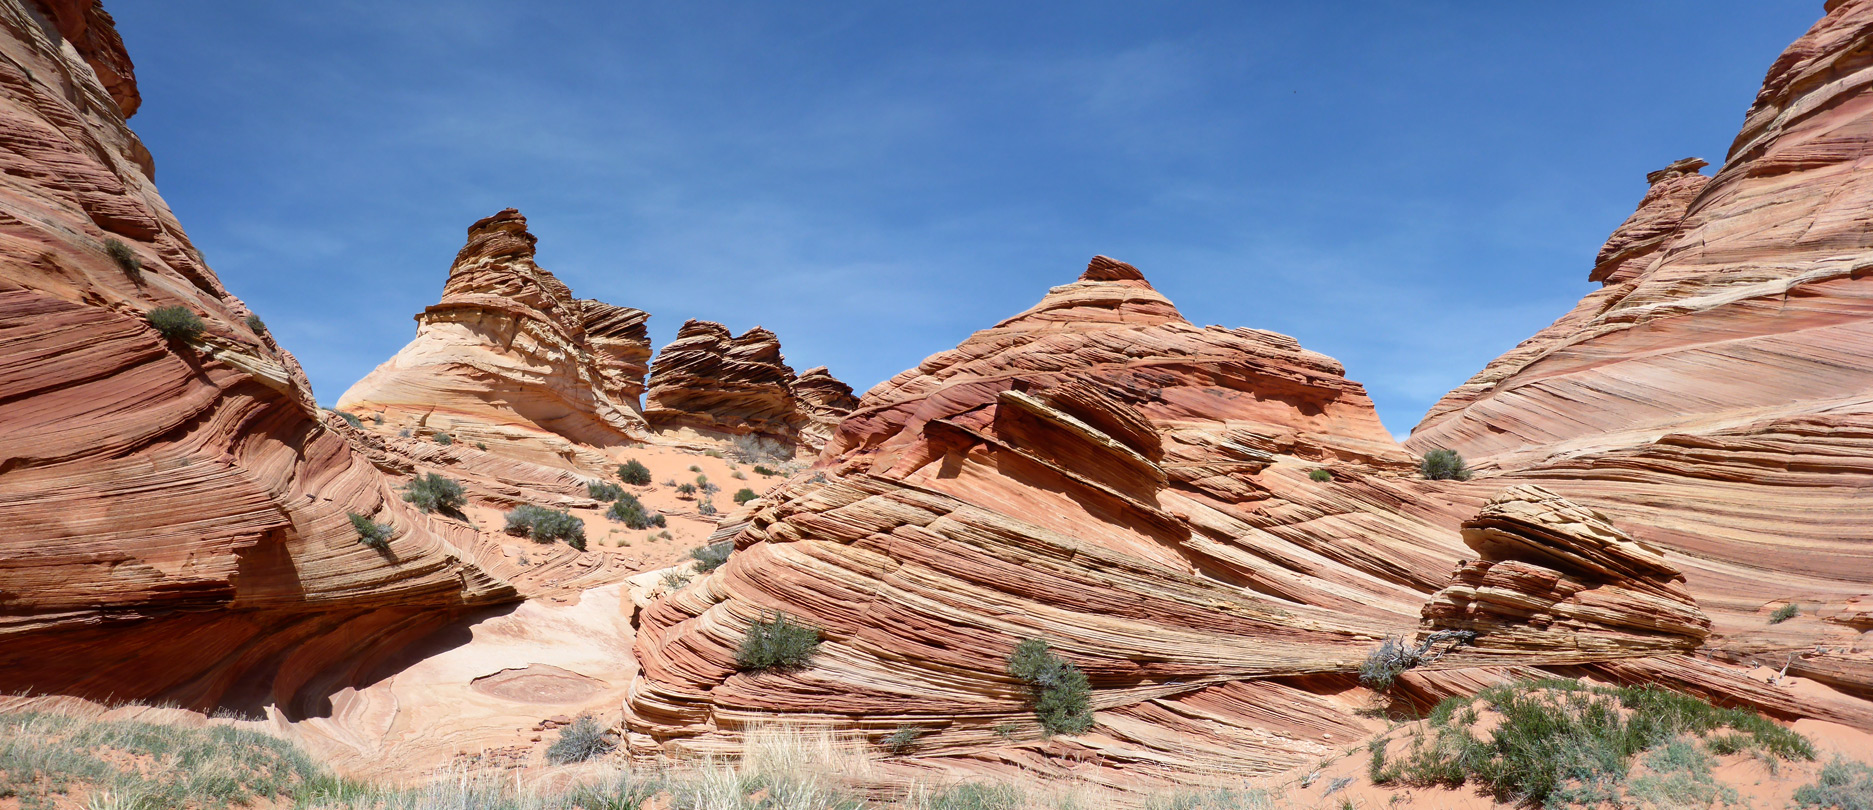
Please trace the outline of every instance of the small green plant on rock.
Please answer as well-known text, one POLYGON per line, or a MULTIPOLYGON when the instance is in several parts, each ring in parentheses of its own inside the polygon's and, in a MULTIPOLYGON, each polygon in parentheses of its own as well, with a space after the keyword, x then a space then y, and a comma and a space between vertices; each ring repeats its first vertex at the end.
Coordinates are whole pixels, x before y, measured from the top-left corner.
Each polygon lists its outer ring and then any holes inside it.
POLYGON ((146 318, 153 328, 167 340, 174 341, 186 341, 196 338, 206 329, 206 325, 200 317, 186 306, 172 305, 152 309, 147 313, 146 318))
POLYGON ((736 655, 738 667, 744 671, 791 670, 804 668, 821 644, 821 634, 818 629, 802 623, 783 612, 767 614, 749 626, 736 655))
POLYGON ((394 530, 391 525, 375 523, 367 516, 354 512, 349 512, 348 517, 353 527, 358 533, 360 543, 369 547, 380 550, 387 549, 394 530))
POLYGON ((437 444, 446 446, 453 444, 453 438, 445 432, 437 432, 434 436, 434 440, 437 444))
POLYGON ((1461 455, 1455 450, 1439 448, 1427 452, 1421 459, 1420 472, 1425 478, 1433 480, 1455 480, 1462 481, 1469 480, 1471 473, 1461 455))
POLYGON ((257 335, 266 333, 266 326, 261 318, 255 314, 248 314, 244 320, 245 325, 249 328, 249 330, 257 335))
POLYGON ((688 555, 697 562, 696 569, 701 572, 713 571, 726 563, 733 551, 734 547, 733 541, 725 541, 703 546, 691 550, 688 555))
POLYGON ((1768 620, 1768 624, 1778 624, 1789 620, 1799 616, 1801 612, 1798 605, 1791 602, 1780 607, 1771 614, 1768 620))
POLYGON ((879 744, 881 748, 891 754, 900 756, 909 753, 914 750, 917 739, 923 735, 923 730, 915 726, 903 725, 881 739, 879 744))
POLYGON ((634 458, 618 466, 618 477, 623 483, 638 486, 648 486, 651 482, 651 473, 647 467, 634 458))
POLYGON ((345 411, 333 410, 332 412, 340 417, 354 428, 362 428, 362 420, 354 414, 345 411))
POLYGON ((1309 479, 1316 482, 1329 482, 1334 480, 1334 476, 1329 470, 1323 469, 1315 469, 1309 472, 1309 479))
POLYGON ((140 281, 142 268, 141 261, 133 249, 125 243, 114 238, 110 238, 105 241, 104 245, 106 254, 118 265, 123 272, 133 280, 140 281))
POLYGON ((1090 682, 1078 667, 1054 654, 1045 639, 1029 638, 1019 643, 1007 661, 1008 674, 1025 682, 1029 688, 1032 707, 1043 728, 1051 734, 1079 734, 1090 728, 1094 720, 1090 705, 1090 682))
POLYGON ((588 714, 582 714, 571 723, 561 729, 559 737, 547 750, 546 757, 552 764, 565 764, 588 761, 608 754, 615 748, 615 743, 610 740, 605 729, 596 718, 588 714))
POLYGON ((465 494, 459 483, 435 473, 429 473, 412 480, 405 488, 403 498, 425 513, 436 512, 459 514, 461 509, 466 506, 465 494))

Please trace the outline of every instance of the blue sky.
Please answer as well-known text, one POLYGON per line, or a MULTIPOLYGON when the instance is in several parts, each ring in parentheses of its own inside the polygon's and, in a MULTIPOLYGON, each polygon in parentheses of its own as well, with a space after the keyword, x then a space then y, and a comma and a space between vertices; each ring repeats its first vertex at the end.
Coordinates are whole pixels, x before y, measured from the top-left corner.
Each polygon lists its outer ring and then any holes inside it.
POLYGON ((132 123, 156 156, 158 186, 227 286, 251 304, 302 362, 326 405, 413 336, 412 315, 435 301, 468 223, 506 206, 519 207, 540 239, 539 261, 583 296, 648 310, 657 347, 688 317, 775 329, 796 370, 824 364, 860 391, 1029 305, 1101 252, 1135 264, 1195 322, 1276 329, 1340 360, 1370 391, 1388 428, 1402 436, 1443 393, 1568 309, 1584 293, 1593 254, 1644 193, 1643 174, 1689 154, 1720 163, 1772 59, 1821 15, 1821 0, 1583 0, 1579 2, 898 3, 364 2, 285 3, 215 0, 107 1, 134 58, 145 106, 132 123))

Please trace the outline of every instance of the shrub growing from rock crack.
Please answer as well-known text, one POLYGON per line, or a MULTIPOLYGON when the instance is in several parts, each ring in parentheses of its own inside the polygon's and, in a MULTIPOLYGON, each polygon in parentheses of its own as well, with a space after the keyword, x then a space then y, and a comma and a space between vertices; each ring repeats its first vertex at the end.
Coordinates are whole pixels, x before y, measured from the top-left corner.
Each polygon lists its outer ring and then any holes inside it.
POLYGON ((1473 631, 1445 630, 1430 633, 1414 648, 1400 636, 1390 636, 1384 639, 1379 646, 1371 651, 1359 669, 1359 679, 1362 684, 1377 692, 1387 691, 1402 673, 1421 664, 1436 660, 1451 649, 1474 642, 1476 635, 1473 631), (1449 647, 1442 651, 1434 651, 1434 647, 1441 643, 1450 643, 1449 647))
POLYGON ((879 744, 881 748, 893 755, 903 755, 909 753, 914 749, 917 739, 922 736, 923 730, 915 726, 903 725, 881 739, 879 744))
POLYGON ((782 612, 765 615, 749 626, 736 655, 738 667, 744 671, 791 670, 802 668, 808 663, 821 644, 821 634, 818 629, 804 624, 782 612))
POLYGON ((264 334, 266 331, 266 327, 262 319, 258 316, 254 314, 248 314, 244 320, 245 325, 253 332, 257 334, 264 334))
POLYGON ((713 571, 726 563, 734 548, 734 544, 731 540, 703 546, 690 550, 689 556, 697 562, 697 570, 703 572, 713 571))
POLYGON ((178 305, 170 305, 150 310, 146 316, 148 321, 166 340, 177 341, 184 341, 196 338, 206 329, 206 325, 200 317, 186 306, 178 305))
POLYGON ((425 512, 459 513, 466 504, 465 494, 459 483, 435 473, 429 473, 412 480, 405 488, 403 499, 425 512))
POLYGON ((445 432, 438 432, 434 435, 434 439, 437 444, 446 446, 453 444, 453 440, 451 436, 445 432))
POLYGON ((1316 482, 1329 482, 1334 480, 1332 473, 1325 469, 1315 469, 1309 472, 1309 479, 1316 482))
POLYGON ((1789 603, 1779 608, 1770 615, 1768 622, 1770 624, 1778 624, 1794 618, 1800 614, 1800 610, 1798 605, 1794 603, 1789 603))
POLYGON ((339 416, 352 426, 356 428, 362 428, 362 420, 354 414, 345 411, 333 410, 333 413, 339 416))
POLYGON ((1427 452, 1422 458, 1420 464, 1420 472, 1425 478, 1433 480, 1469 480, 1471 473, 1461 455, 1455 450, 1439 448, 1427 452))
POLYGON ((595 717, 588 714, 579 715, 571 724, 561 728, 559 737, 547 750, 546 757, 550 763, 559 764, 582 762, 603 756, 613 750, 615 744, 607 737, 606 730, 595 717))
POLYGON ((104 242, 105 252, 120 268, 125 274, 134 280, 140 281, 142 268, 141 262, 134 250, 124 242, 111 237, 104 242))
POLYGON ((647 467, 634 458, 618 466, 618 477, 626 484, 637 486, 648 486, 651 482, 651 473, 647 467))
POLYGON ((1019 643, 1007 661, 1007 673, 1027 683, 1033 709, 1043 728, 1054 734, 1079 734, 1091 727, 1093 719, 1090 703, 1090 685, 1086 676, 1078 667, 1054 654, 1045 640, 1032 637, 1019 643))
POLYGON ((380 550, 387 548, 394 531, 392 525, 375 523, 367 516, 354 512, 349 512, 348 517, 353 527, 359 533, 359 543, 380 550))

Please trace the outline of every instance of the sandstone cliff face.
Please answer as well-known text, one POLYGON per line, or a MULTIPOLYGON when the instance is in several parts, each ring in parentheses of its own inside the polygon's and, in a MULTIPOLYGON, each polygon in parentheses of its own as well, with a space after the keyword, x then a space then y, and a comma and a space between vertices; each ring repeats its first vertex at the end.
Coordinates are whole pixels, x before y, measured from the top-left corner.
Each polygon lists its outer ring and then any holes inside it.
POLYGON ((473 531, 408 510, 385 477, 319 413, 301 370, 206 266, 150 183, 148 157, 123 120, 137 105, 132 69, 106 14, 94 3, 51 2, 39 7, 7 0, 0 7, 0 242, 0 691, 39 690, 124 699, 163 698, 194 706, 245 705, 289 695, 343 658, 432 628, 471 607, 514 598, 512 589, 483 570, 463 548, 473 531), (206 323, 198 336, 165 340, 145 318, 165 305, 185 307, 206 323), (346 513, 360 512, 397 528, 387 550, 360 545, 346 513))
POLYGON ((1721 171, 1707 181, 1685 173, 1683 160, 1659 175, 1638 212, 1609 239, 1593 275, 1607 284, 1551 329, 1502 358, 1433 409, 1406 444, 1416 452, 1445 445, 1515 480, 1533 482, 1617 516, 1622 527, 1646 541, 1687 556, 1682 565, 1691 587, 1717 623, 1759 624, 1764 604, 1797 596, 1828 605, 1866 594, 1873 579, 1873 549, 1859 539, 1873 531, 1862 502, 1873 485, 1873 468, 1863 462, 1873 433, 1873 265, 1873 176, 1862 165, 1873 152, 1873 2, 1830 3, 1827 15, 1774 62, 1721 171))
POLYGON ((1359 720, 1300 676, 1351 670, 1380 635, 1414 628, 1421 605, 1460 558, 1454 505, 1405 476, 1411 462, 1383 430, 1362 388, 1344 378, 1339 364, 1272 332, 1192 326, 1129 265, 1101 257, 1074 283, 1053 289, 1039 304, 872 390, 842 423, 817 466, 724 524, 737 549, 724 567, 641 610, 636 654, 643 668, 627 709, 634 753, 730 750, 749 726, 779 716, 830 721, 884 735, 905 724, 921 729, 919 762, 977 772, 1062 770, 1075 760, 1099 764, 1092 778, 1162 778, 1206 766, 1253 774, 1290 767, 1358 734, 1359 720), (1099 722, 1088 735, 1045 738, 1005 669, 1008 653, 1025 637, 1043 637, 1092 676, 1099 722), (751 621, 777 609, 824 629, 826 641, 811 667, 792 673, 739 673, 734 652, 751 621), (1309 480, 1318 467, 1335 471, 1332 484, 1309 480))
POLYGON ((821 366, 803 377, 797 376, 782 355, 776 334, 757 326, 736 338, 721 324, 693 319, 686 322, 672 343, 662 348, 652 366, 644 415, 660 431, 692 430, 706 437, 751 435, 779 440, 816 453, 840 418, 856 404, 849 389, 821 366))
POLYGON ((542 461, 580 456, 580 446, 605 447, 643 437, 646 426, 637 406, 649 351, 645 312, 575 298, 562 282, 534 262, 536 238, 527 231, 525 217, 509 208, 470 226, 467 243, 454 260, 441 301, 417 316, 418 332, 410 344, 340 396, 337 408, 382 422, 383 429, 449 433, 454 438, 487 443, 502 453, 542 461))

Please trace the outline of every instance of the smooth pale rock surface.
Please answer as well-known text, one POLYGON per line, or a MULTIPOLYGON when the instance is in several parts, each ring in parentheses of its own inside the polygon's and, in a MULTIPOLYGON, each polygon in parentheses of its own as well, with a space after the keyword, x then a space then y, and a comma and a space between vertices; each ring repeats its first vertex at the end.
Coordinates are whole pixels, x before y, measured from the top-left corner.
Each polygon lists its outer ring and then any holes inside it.
POLYGON ((534 262, 536 240, 519 211, 508 209, 474 223, 452 266, 440 302, 417 316, 418 331, 411 343, 344 393, 337 408, 371 419, 372 430, 448 433, 453 439, 498 445, 502 453, 543 461, 574 458, 584 447, 605 447, 643 438, 647 431, 639 406, 649 347, 645 312, 576 298, 564 284, 534 262))
POLYGON ((434 630, 475 607, 518 598, 513 588, 476 561, 473 530, 408 509, 383 473, 318 411, 303 373, 202 261, 151 183, 148 155, 124 122, 137 103, 131 64, 105 12, 95 3, 61 2, 33 5, 7 0, 0 5, 0 230, 0 692, 32 690, 117 699, 166 699, 187 706, 249 706, 292 699, 299 686, 362 651, 434 630), (191 340, 165 340, 145 320, 149 310, 182 306, 201 316, 206 330, 191 340), (360 545, 346 513, 359 512, 396 529, 386 551, 360 545), (112 239, 125 245, 140 267, 126 270, 106 252, 112 239))

